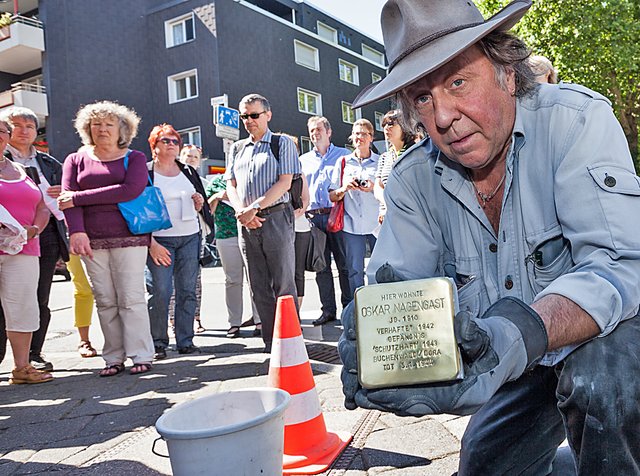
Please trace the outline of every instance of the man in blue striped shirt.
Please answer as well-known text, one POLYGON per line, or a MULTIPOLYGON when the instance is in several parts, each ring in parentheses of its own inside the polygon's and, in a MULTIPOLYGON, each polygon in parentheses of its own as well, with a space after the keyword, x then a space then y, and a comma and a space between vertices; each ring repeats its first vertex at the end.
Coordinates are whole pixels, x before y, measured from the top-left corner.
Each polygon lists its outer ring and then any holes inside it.
POLYGON ((301 171, 296 145, 287 137, 281 136, 279 140, 279 157, 274 157, 270 144, 272 133, 267 126, 273 115, 268 100, 259 94, 248 94, 239 103, 240 117, 250 138, 237 141, 232 145, 226 170, 227 194, 235 210, 240 230, 240 246, 247 259, 250 284, 256 306, 262 322, 262 336, 265 343, 265 352, 271 352, 271 347, 277 297, 291 294, 297 303, 297 295, 294 277, 294 219, 288 191, 291 185, 292 175, 301 171))
POLYGON ((327 231, 328 218, 333 204, 329 198, 329 188, 331 184, 333 170, 338 159, 351 153, 348 149, 335 146, 331 141, 332 128, 329 122, 325 117, 313 116, 308 121, 309 135, 314 146, 312 150, 300 156, 303 172, 306 176, 309 188, 310 202, 307 215, 316 227, 326 233, 327 237, 325 250, 326 268, 316 274, 316 280, 322 307, 322 313, 320 317, 313 321, 313 325, 321 325, 336 319, 337 310, 333 276, 331 266, 331 255, 332 253, 338 270, 341 293, 341 300, 343 308, 349 303, 351 299, 342 232, 331 233, 327 231))

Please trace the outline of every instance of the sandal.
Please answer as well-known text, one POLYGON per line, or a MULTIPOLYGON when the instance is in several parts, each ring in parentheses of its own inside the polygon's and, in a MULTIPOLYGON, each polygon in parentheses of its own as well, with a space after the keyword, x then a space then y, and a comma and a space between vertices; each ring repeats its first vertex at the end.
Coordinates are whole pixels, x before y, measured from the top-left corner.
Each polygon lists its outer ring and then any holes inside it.
POLYGON ((151 370, 152 368, 152 364, 150 363, 137 363, 133 365, 133 366, 130 370, 130 374, 135 375, 145 373, 151 370))
POLYGON ((124 371, 125 367, 123 363, 118 363, 120 364, 111 364, 106 366, 101 370, 99 372, 99 376, 102 377, 107 377, 114 376, 124 371))
POLYGON ((229 338, 236 338, 240 336, 240 327, 236 326, 232 326, 227 332, 226 337, 229 338))
POLYGON ((78 346, 78 351, 81 357, 86 358, 94 357, 97 356, 97 352, 95 348, 93 348, 90 342, 91 341, 81 341, 79 345, 78 346))
POLYGON ((197 327, 196 328, 195 333, 202 333, 206 331, 206 329, 202 326, 200 318, 196 318, 195 321, 197 323, 197 327))
POLYGON ((259 337, 262 335, 261 328, 262 330, 261 324, 262 323, 257 323, 252 335, 255 337, 259 337))
POLYGON ((50 373, 41 371, 36 369, 31 365, 27 365, 19 369, 14 369, 12 372, 12 376, 9 380, 9 384, 35 384, 47 382, 53 380, 53 376, 50 373))

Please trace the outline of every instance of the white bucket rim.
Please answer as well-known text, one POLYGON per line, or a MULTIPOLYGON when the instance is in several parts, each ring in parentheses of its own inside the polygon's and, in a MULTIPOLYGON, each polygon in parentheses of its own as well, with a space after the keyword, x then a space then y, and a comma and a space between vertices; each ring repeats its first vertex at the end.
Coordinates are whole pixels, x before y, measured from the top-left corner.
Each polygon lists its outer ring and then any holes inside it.
POLYGON ((259 425, 280 415, 285 410, 289 403, 291 398, 289 393, 282 389, 270 387, 255 387, 234 390, 207 395, 199 398, 215 396, 222 396, 227 394, 270 391, 276 394, 282 394, 283 400, 277 406, 263 414, 249 420, 234 424, 211 428, 195 430, 181 430, 168 428, 164 425, 164 421, 169 413, 176 409, 181 409, 195 404, 197 399, 191 400, 187 402, 180 403, 158 418, 155 425, 158 432, 164 439, 174 440, 193 439, 197 439, 221 436, 227 434, 237 432, 259 425))

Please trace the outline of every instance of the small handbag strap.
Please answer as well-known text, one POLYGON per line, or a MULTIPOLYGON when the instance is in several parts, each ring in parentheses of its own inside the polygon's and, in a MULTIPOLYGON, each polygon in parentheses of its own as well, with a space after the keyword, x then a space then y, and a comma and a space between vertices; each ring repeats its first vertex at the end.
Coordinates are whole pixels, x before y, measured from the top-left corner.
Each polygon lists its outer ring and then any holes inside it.
POLYGON ((346 156, 343 156, 342 158, 341 169, 340 182, 340 186, 344 185, 343 184, 343 179, 345 166, 346 160, 346 156))
MULTIPOLYGON (((129 155, 131 151, 132 150, 128 149, 126 154, 124 158, 124 165, 125 173, 128 169, 129 155)), ((153 186, 153 182, 152 182, 150 177, 148 173, 148 180, 150 185, 153 186)))

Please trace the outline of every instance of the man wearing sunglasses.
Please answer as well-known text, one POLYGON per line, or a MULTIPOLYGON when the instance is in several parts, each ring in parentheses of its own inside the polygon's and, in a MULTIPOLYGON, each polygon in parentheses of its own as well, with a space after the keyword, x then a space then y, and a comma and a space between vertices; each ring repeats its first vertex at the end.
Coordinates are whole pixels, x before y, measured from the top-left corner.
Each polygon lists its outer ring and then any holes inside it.
POLYGON ((272 133, 267 126, 273 115, 268 100, 259 94, 248 94, 239 103, 240 117, 250 138, 235 142, 231 148, 225 176, 227 183, 227 194, 241 226, 240 245, 246 256, 251 287, 255 303, 262 322, 262 333, 266 353, 271 352, 271 346, 277 296, 288 295, 297 296, 294 275, 294 219, 288 191, 291 185, 293 174, 301 172, 296 146, 288 137, 279 136, 279 157, 274 156, 271 150, 272 133))

